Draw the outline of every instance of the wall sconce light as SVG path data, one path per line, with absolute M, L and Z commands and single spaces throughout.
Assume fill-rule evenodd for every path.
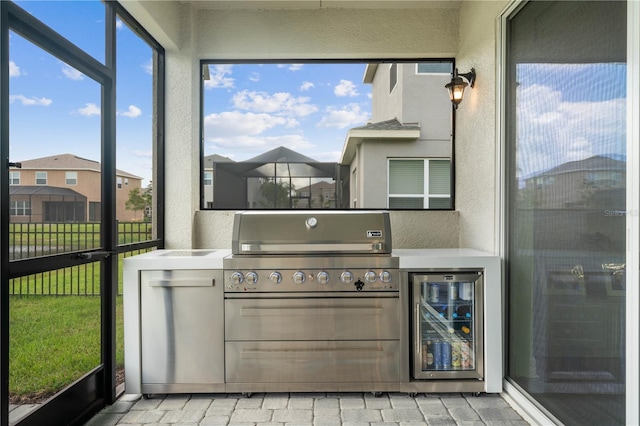
M 452 79 L 450 83 L 446 84 L 445 87 L 448 90 L 451 101 L 456 109 L 463 98 L 464 93 L 464 89 L 468 86 L 473 88 L 476 77 L 475 69 L 471 67 L 471 71 L 467 73 L 459 74 L 457 68 L 456 68 Z M 461 78 L 463 77 L 469 82 L 467 83 Z

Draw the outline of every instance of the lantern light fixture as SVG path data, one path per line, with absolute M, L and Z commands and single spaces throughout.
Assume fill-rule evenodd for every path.
M 446 84 L 445 87 L 448 90 L 450 99 L 456 110 L 463 98 L 464 91 L 467 86 L 473 88 L 475 83 L 476 75 L 475 69 L 471 68 L 470 72 L 466 73 L 459 74 L 457 68 L 455 68 L 453 77 L 450 83 Z M 464 81 L 463 78 L 467 80 L 468 81 Z

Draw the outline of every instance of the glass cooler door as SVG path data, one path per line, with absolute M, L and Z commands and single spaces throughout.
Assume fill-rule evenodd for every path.
M 427 274 L 414 273 L 410 275 L 413 291 L 414 321 L 413 376 L 417 379 L 440 379 L 483 378 L 483 277 L 481 272 L 431 272 Z

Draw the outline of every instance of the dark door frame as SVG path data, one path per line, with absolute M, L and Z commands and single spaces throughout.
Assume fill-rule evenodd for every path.
M 116 1 L 105 1 L 105 65 L 99 62 L 11 1 L 0 1 L 0 113 L 0 225 L 0 337 L 0 424 L 9 424 L 9 282 L 12 278 L 99 261 L 101 265 L 101 364 L 67 387 L 21 421 L 19 425 L 60 424 L 80 424 L 107 404 L 112 404 L 116 398 L 116 303 L 118 276 L 118 254 L 133 250 L 163 246 L 164 224 L 163 208 L 164 204 L 164 50 Z M 101 181 L 102 201 L 100 206 L 101 228 L 100 247 L 93 250 L 67 253 L 10 262 L 7 250 L 9 246 L 9 174 L 9 36 L 11 30 L 75 68 L 101 85 L 101 160 L 102 166 Z M 155 239 L 119 247 L 115 208 L 116 164 L 116 16 L 126 22 L 153 50 L 154 67 L 155 123 L 154 138 L 155 156 L 154 194 L 156 207 Z

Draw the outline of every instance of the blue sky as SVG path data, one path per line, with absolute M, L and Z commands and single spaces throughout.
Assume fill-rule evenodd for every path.
M 99 84 L 23 38 L 12 31 L 10 39 L 10 148 L 12 162 L 65 153 L 69 153 L 100 162 L 100 112 L 101 93 Z M 117 168 L 144 178 L 143 186 L 151 180 L 152 139 L 152 98 L 151 49 L 118 20 L 117 45 L 118 74 L 117 79 Z M 20 1 L 16 3 L 97 59 L 104 64 L 104 5 L 98 1 Z
M 362 84 L 365 64 L 213 64 L 209 65 L 211 79 L 205 82 L 204 104 L 205 154 L 219 154 L 237 161 L 242 161 L 282 145 L 320 161 L 337 161 L 349 129 L 366 123 L 371 115 L 371 86 Z M 522 177 L 568 162 L 603 154 L 625 155 L 625 64 L 521 64 L 518 69 L 518 150 L 528 158 L 521 169 Z M 10 43 L 10 107 L 11 121 L 10 138 L 11 160 L 16 161 L 64 153 L 71 153 L 99 161 L 100 86 L 12 32 Z M 151 177 L 152 121 L 152 100 L 151 49 L 123 25 L 118 25 L 117 135 L 118 139 L 117 168 L 144 177 L 146 185 Z M 100 61 L 104 61 L 104 7 L 100 1 L 17 1 L 18 4 Z
M 340 64 L 209 64 L 211 79 L 205 82 L 205 153 L 223 155 L 238 161 L 245 160 L 282 145 L 320 161 L 338 162 L 347 132 L 350 128 L 366 124 L 371 115 L 371 86 L 362 83 L 365 67 L 364 63 Z

